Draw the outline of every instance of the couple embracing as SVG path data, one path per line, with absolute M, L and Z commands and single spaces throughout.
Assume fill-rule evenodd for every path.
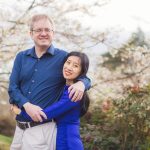
M 46 14 L 39 14 L 33 16 L 30 23 L 30 35 L 34 43 L 34 47 L 24 51 L 19 52 L 16 57 L 10 78 L 10 82 L 8 91 L 10 98 L 11 110 L 16 113 L 16 128 L 12 144 L 11 145 L 10 150 L 80 150 L 84 150 L 80 135 L 80 117 L 86 113 L 89 105 L 89 99 L 86 92 L 90 87 L 90 79 L 86 77 L 89 65 L 89 60 L 86 54 L 76 51 L 68 53 L 65 51 L 54 47 L 52 43 L 54 36 L 54 25 L 52 20 Z

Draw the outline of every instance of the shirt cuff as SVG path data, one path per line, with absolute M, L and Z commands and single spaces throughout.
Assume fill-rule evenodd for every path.
M 25 103 L 29 102 L 30 101 L 26 98 L 22 98 L 21 101 L 20 101 L 16 104 L 20 107 L 18 108 L 22 108 Z

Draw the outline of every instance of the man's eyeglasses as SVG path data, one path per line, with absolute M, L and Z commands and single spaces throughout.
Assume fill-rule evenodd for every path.
M 54 30 L 47 28 L 43 29 L 34 29 L 30 30 L 36 33 L 39 34 L 40 34 L 44 31 L 46 33 L 50 33 Z

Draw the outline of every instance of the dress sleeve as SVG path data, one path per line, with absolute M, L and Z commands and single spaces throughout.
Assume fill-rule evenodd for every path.
M 64 91 L 62 96 L 61 97 L 58 102 L 56 102 L 50 106 L 46 107 L 48 108 L 43 109 L 43 111 L 46 115 L 48 119 L 51 119 L 56 118 L 61 115 L 62 115 L 67 112 L 76 107 L 80 107 L 80 101 L 74 102 L 70 101 L 72 100 L 70 99 L 69 98 L 68 90 L 67 90 L 65 91 Z M 20 115 L 22 115 L 26 120 L 31 121 L 33 120 L 29 117 L 29 115 L 24 111 L 22 111 Z

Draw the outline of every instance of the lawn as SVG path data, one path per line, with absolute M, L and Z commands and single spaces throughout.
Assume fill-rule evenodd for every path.
M 0 135 L 0 150 L 9 150 L 11 141 L 13 140 L 11 139 L 13 138 L 9 137 L 3 135 Z

